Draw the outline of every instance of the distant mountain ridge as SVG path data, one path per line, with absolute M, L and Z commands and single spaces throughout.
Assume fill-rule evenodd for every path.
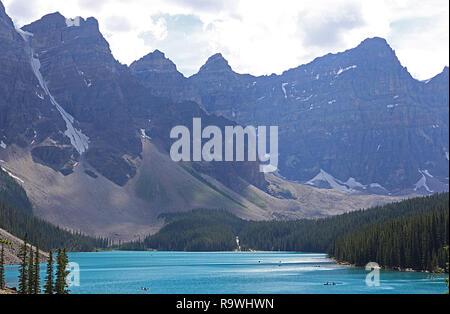
M 336 54 L 330 54 L 317 58 L 312 62 L 287 71 L 280 75 L 262 76 L 258 77 L 234 72 L 221 53 L 211 56 L 198 73 L 189 78 L 180 78 L 181 85 L 174 81 L 166 85 L 165 96 L 175 95 L 179 99 L 179 91 L 189 89 L 186 97 L 199 103 L 205 110 L 245 125 L 278 125 L 280 129 L 280 175 L 288 179 L 325 188 L 333 188 L 347 192 L 357 191 L 386 194 L 432 193 L 448 190 L 449 153 L 449 88 L 448 67 L 435 77 L 425 82 L 416 81 L 401 64 L 396 55 L 385 39 L 373 38 L 363 41 L 358 47 Z M 150 85 L 159 78 L 156 73 L 150 81 L 142 76 L 136 76 L 138 80 Z M 153 71 L 138 61 L 132 65 L 143 71 Z M 151 54 L 145 58 L 158 58 L 158 55 Z

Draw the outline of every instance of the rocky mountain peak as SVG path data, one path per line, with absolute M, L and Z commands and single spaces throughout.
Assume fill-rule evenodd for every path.
M 375 47 L 382 48 L 386 48 L 386 47 L 390 48 L 390 47 L 386 39 L 379 37 L 371 37 L 373 38 L 368 38 L 364 40 L 360 43 L 359 47 L 369 47 L 373 48 Z
M 152 56 L 160 58 L 165 58 L 165 54 L 161 51 L 157 49 L 152 53 L 148 54 L 148 56 Z
M 85 20 L 83 17 L 67 18 L 58 12 L 56 12 L 44 16 L 40 19 L 22 28 L 25 31 L 35 34 L 35 38 L 39 38 L 44 41 L 39 42 L 35 41 L 34 44 L 36 48 L 43 46 L 48 46 L 55 47 L 62 43 L 77 39 L 90 39 L 92 43 L 94 42 L 109 50 L 109 45 L 100 33 L 98 21 L 94 18 L 91 17 Z
M 232 69 L 228 62 L 223 56 L 221 53 L 217 53 L 210 57 L 205 64 L 201 68 L 199 72 L 200 73 L 215 73 L 226 72 L 230 72 L 233 70 Z
M 361 42 L 356 48 L 352 49 L 354 53 L 360 54 L 361 56 L 371 60 L 379 59 L 391 63 L 396 63 L 400 64 L 395 52 L 384 38 L 375 37 L 373 38 L 369 38 Z
M 447 66 L 445 66 L 443 70 L 429 81 L 440 81 L 445 82 L 445 80 L 447 85 L 448 85 L 449 77 L 449 67 Z
M 176 66 L 170 59 L 166 58 L 165 54 L 159 50 L 155 50 L 155 51 L 145 56 L 139 60 L 134 62 L 130 66 L 131 70 L 136 73 L 141 72 L 172 73 L 179 73 Z
M 34 50 L 40 57 L 44 72 L 56 69 L 56 66 L 46 67 L 46 59 L 50 59 L 56 55 L 64 55 L 71 58 L 66 58 L 64 62 L 70 62 L 74 61 L 73 57 L 76 56 L 77 62 L 83 60 L 82 64 L 77 65 L 72 68 L 75 72 L 80 71 L 89 74 L 90 78 L 83 78 L 80 82 L 84 85 L 91 85 L 94 78 L 93 76 L 101 76 L 106 74 L 101 71 L 114 72 L 118 71 L 122 68 L 112 55 L 109 44 L 100 32 L 98 21 L 92 17 L 85 19 L 81 17 L 67 18 L 62 15 L 58 12 L 46 15 L 37 21 L 23 27 L 22 30 L 33 34 L 31 42 Z M 50 79 L 55 85 L 58 78 L 52 77 L 47 79 Z M 69 68 L 68 63 L 65 67 Z M 86 79 L 86 83 L 82 82 Z M 49 73 L 42 73 L 46 75 Z
M 432 78 L 423 82 L 424 84 L 425 95 L 429 96 L 428 100 L 430 103 L 432 99 L 439 99 L 438 102 L 440 104 L 444 104 L 448 109 L 449 99 L 448 101 L 449 95 L 449 69 L 446 65 L 443 70 L 443 71 L 438 74 Z
M 41 26 L 52 30 L 64 28 L 75 28 L 79 27 L 79 29 L 85 29 L 87 28 L 91 30 L 99 32 L 99 26 L 98 22 L 94 17 L 90 17 L 86 19 L 79 17 L 71 18 L 67 18 L 59 12 L 56 12 L 45 15 L 41 19 L 34 22 L 29 25 L 41 25 Z

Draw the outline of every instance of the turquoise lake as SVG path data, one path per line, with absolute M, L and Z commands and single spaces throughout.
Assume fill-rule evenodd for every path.
M 154 252 L 104 252 L 100 253 L 69 253 L 69 260 L 80 265 L 80 285 L 69 288 L 73 294 L 216 294 L 355 294 L 442 294 L 446 291 L 445 276 L 416 273 L 380 271 L 380 287 L 367 287 L 365 278 L 369 272 L 359 268 L 344 267 L 336 264 L 323 254 L 292 253 L 288 252 L 220 253 Z M 17 286 L 18 266 L 8 266 L 6 273 L 7 286 Z M 41 268 L 41 279 L 45 278 L 45 263 Z M 325 282 L 334 282 L 336 286 L 324 286 Z M 143 286 L 149 291 L 142 291 Z

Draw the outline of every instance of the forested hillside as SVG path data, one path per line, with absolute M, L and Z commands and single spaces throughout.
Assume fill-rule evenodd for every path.
M 28 198 L 24 189 L 10 176 L 0 167 L 0 199 L 3 199 L 17 209 L 28 213 L 32 213 L 32 205 Z
M 28 213 L 24 213 L 14 208 L 0 198 L 0 228 L 5 230 L 15 236 L 22 240 L 27 233 L 30 244 L 39 245 L 42 250 L 47 251 L 62 247 L 66 247 L 68 251 L 91 251 L 97 248 L 106 248 L 108 244 L 108 240 L 104 239 L 97 239 L 76 233 L 69 232 L 37 218 Z
M 240 239 L 241 248 L 245 250 L 286 251 L 297 251 L 323 253 L 327 252 L 332 256 L 336 256 L 339 260 L 361 265 L 372 262 L 388 267 L 412 268 L 418 270 L 429 270 L 444 269 L 448 257 L 443 249 L 449 242 L 448 228 L 449 194 L 445 193 L 427 197 L 412 199 L 371 209 L 318 220 L 306 220 L 275 222 L 258 222 L 244 221 L 223 211 L 197 210 L 186 214 L 176 214 L 165 216 L 167 224 L 157 235 L 147 237 L 144 241 L 124 244 L 121 249 L 150 249 L 176 251 L 224 251 L 237 249 L 236 236 Z
M 420 216 L 398 219 L 383 223 L 367 227 L 358 232 L 350 234 L 337 241 L 335 247 L 331 249 L 331 254 L 339 260 L 345 261 L 358 266 L 363 266 L 367 264 L 367 261 L 372 261 L 389 268 L 404 268 L 420 270 L 437 271 L 445 266 L 449 259 L 448 251 L 444 247 L 448 245 L 449 231 L 449 212 L 447 207 L 447 210 L 439 210 Z
M 155 235 L 145 238 L 143 242 L 136 242 L 124 244 L 121 249 L 138 250 L 152 248 L 151 249 L 171 251 L 231 251 L 236 249 L 236 236 L 242 229 L 247 222 L 225 211 L 217 210 L 198 209 L 188 213 L 162 215 L 166 220 L 167 225 L 160 230 L 160 232 Z
M 39 245 L 42 250 L 47 251 L 62 247 L 66 248 L 70 251 L 91 251 L 97 248 L 106 248 L 108 245 L 108 240 L 104 239 L 96 239 L 80 234 L 69 232 L 37 218 L 32 215 L 32 206 L 23 188 L 11 177 L 6 173 L 0 169 L 0 228 L 23 240 L 25 234 L 28 234 L 29 242 L 34 245 Z
M 319 220 L 307 220 L 280 222 L 249 222 L 240 234 L 241 242 L 249 248 L 263 250 L 299 251 L 316 252 L 328 252 L 333 246 L 335 241 L 341 237 L 358 231 L 367 226 L 382 223 L 396 219 L 417 216 L 421 216 L 431 212 L 448 210 L 449 206 L 449 194 L 445 193 L 421 198 L 416 198 L 371 209 L 358 211 L 346 214 Z

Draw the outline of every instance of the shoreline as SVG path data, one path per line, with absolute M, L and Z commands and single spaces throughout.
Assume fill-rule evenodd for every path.
M 17 290 L 11 289 L 13 288 L 6 287 L 5 289 L 1 290 L 0 291 L 0 295 L 13 295 L 18 294 Z
M 380 269 L 386 271 L 398 272 L 411 273 L 435 274 L 446 275 L 450 274 L 449 273 L 443 272 L 438 272 L 422 270 L 415 270 L 411 268 L 401 268 L 399 267 L 395 268 L 391 268 L 383 266 L 380 266 Z M 363 266 L 359 266 L 352 264 L 348 262 L 335 260 L 336 259 L 329 257 L 338 265 L 343 266 L 351 268 L 364 268 Z

